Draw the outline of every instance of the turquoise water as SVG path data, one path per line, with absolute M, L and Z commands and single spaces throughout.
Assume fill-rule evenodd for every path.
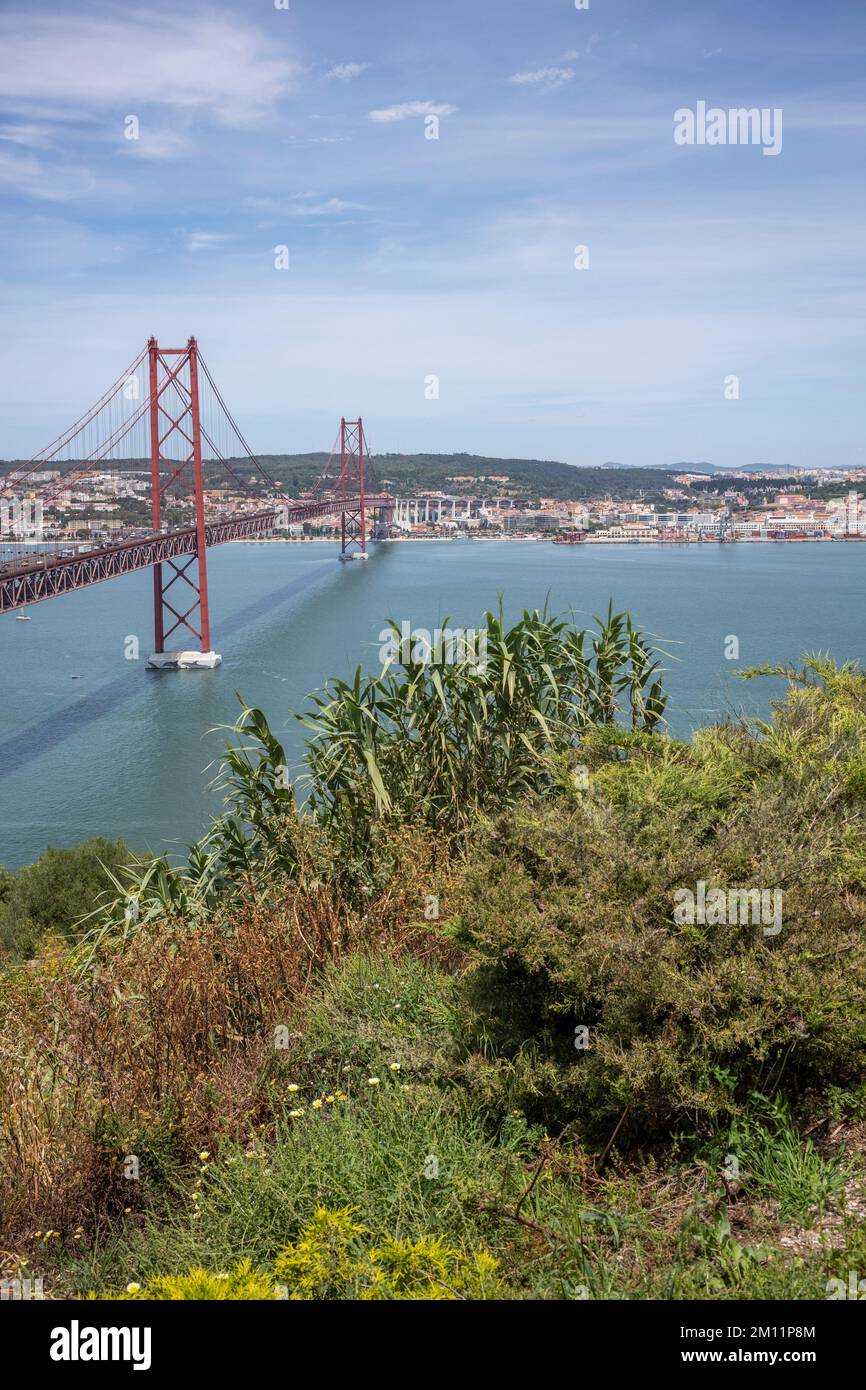
M 379 632 L 388 616 L 433 630 L 448 616 L 454 625 L 481 627 L 483 611 L 503 595 L 507 615 L 548 602 L 555 611 L 572 612 L 580 625 L 612 601 L 667 644 L 671 726 L 681 735 L 728 712 L 764 713 L 778 682 L 739 682 L 737 666 L 794 659 L 805 649 L 830 650 L 838 658 L 863 658 L 866 635 L 866 546 L 839 544 L 554 547 L 550 542 L 399 543 L 374 546 L 368 564 L 340 565 L 333 544 L 225 546 L 209 553 L 213 642 L 224 662 L 216 671 L 153 673 L 143 669 L 151 639 L 151 575 L 142 572 L 32 607 L 30 624 L 0 618 L 0 862 L 15 867 L 34 859 L 50 844 L 72 844 L 93 835 L 122 836 L 138 848 L 181 848 L 201 831 L 217 804 L 204 769 L 220 754 L 222 735 L 211 730 L 236 718 L 235 689 L 265 710 L 294 761 L 302 748 L 303 730 L 290 715 L 329 674 L 349 674 L 358 663 L 376 667 Z M 739 638 L 740 662 L 725 659 L 725 639 Z M 127 637 L 139 637 L 141 659 L 124 656 Z

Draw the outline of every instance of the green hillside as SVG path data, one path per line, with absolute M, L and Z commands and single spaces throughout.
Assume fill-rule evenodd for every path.
M 618 466 L 581 467 L 550 460 L 528 459 L 506 459 L 468 454 L 388 453 L 372 455 L 372 474 L 375 480 L 388 480 L 398 494 L 435 490 L 461 495 L 539 497 L 578 499 L 586 497 L 652 495 L 669 486 L 678 468 L 660 469 Z M 259 463 L 290 495 L 297 496 L 313 487 L 329 458 L 325 452 L 291 454 L 260 454 Z M 112 461 L 111 468 L 121 471 L 141 471 L 149 469 L 148 460 Z M 231 458 L 227 461 L 239 477 L 258 478 L 251 470 L 248 460 Z M 0 461 L 0 474 L 22 465 L 20 461 Z M 228 477 L 221 464 L 213 470 L 213 476 Z M 336 472 L 332 461 L 330 473 Z
M 487 496 L 509 495 L 536 498 L 541 496 L 568 499 L 655 492 L 670 486 L 675 470 L 628 467 L 581 467 L 550 460 L 528 459 L 506 459 L 467 454 L 385 453 L 372 456 L 372 470 L 378 480 L 388 480 L 396 492 L 403 494 L 429 490 Z M 328 456 L 324 453 L 291 455 L 265 455 L 260 458 L 263 467 L 293 495 L 310 488 L 319 476 Z

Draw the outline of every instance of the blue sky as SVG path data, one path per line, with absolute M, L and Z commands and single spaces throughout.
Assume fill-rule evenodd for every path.
M 194 334 L 250 444 L 261 453 L 329 447 L 340 415 L 364 414 L 373 449 L 455 451 L 653 465 L 704 459 L 722 465 L 864 463 L 864 167 L 866 8 L 846 0 L 735 0 L 727 4 L 594 0 L 582 11 L 570 0 L 299 0 L 139 7 L 54 1 L 0 11 L 0 304 L 7 350 L 0 388 L 0 455 L 26 456 L 40 448 L 112 382 L 151 332 L 167 343 Z M 756 146 L 677 146 L 673 112 L 695 105 L 782 108 L 783 149 L 773 158 Z M 439 115 L 439 140 L 425 139 L 425 113 Z M 289 246 L 290 269 L 275 269 L 274 247 Z M 589 269 L 574 269 L 574 246 L 589 247 Z M 725 399 L 725 378 L 739 377 L 739 400 Z M 127 117 L 138 118 L 138 140 L 125 138 Z M 424 385 L 438 377 L 438 400 Z

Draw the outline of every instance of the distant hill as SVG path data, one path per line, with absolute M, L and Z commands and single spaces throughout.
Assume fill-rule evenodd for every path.
M 568 499 L 602 496 L 610 493 L 656 492 L 670 485 L 675 469 L 667 470 L 617 466 L 579 467 L 552 460 L 500 458 L 462 453 L 448 455 L 424 453 L 410 454 L 382 453 L 372 456 L 372 471 L 379 481 L 387 479 L 399 494 L 438 490 L 448 493 L 494 496 L 507 495 L 537 498 L 541 496 Z M 309 488 L 319 475 L 326 461 L 326 454 L 268 455 L 259 458 L 264 467 L 294 495 Z
M 739 468 L 735 466 L 710 464 L 706 462 L 685 462 L 675 465 L 674 471 L 681 472 L 699 472 L 714 475 L 729 475 L 733 473 L 747 472 L 776 473 L 782 475 L 791 475 L 795 470 L 792 465 L 755 463 Z
M 593 498 L 612 494 L 619 497 L 652 496 L 671 486 L 674 475 L 683 471 L 722 472 L 705 464 L 679 464 L 665 469 L 625 466 L 613 462 L 587 468 L 551 460 L 504 458 L 466 454 L 380 453 L 372 457 L 371 475 L 374 480 L 389 480 L 395 492 L 404 495 L 427 491 L 484 496 L 551 497 L 561 499 Z M 297 496 L 313 487 L 329 457 L 323 452 L 258 456 L 261 464 L 289 495 Z M 112 462 L 110 467 L 120 471 L 148 471 L 150 462 L 143 459 Z M 228 459 L 230 466 L 245 479 L 251 476 L 247 460 Z M 20 461 L 0 461 L 0 474 L 22 465 Z M 216 474 L 226 475 L 221 467 L 213 471 L 206 463 L 206 477 L 210 482 Z M 339 469 L 339 460 L 334 460 L 330 472 L 332 477 Z

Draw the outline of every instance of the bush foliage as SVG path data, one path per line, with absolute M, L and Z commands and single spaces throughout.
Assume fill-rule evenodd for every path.
M 475 1055 L 464 1068 L 486 1095 L 497 1091 L 550 1121 L 577 1120 L 597 1139 L 621 1118 L 620 1143 L 733 1110 L 755 1089 L 800 1098 L 807 1090 L 856 1080 L 866 1069 L 866 880 L 866 804 L 851 779 L 866 746 L 866 678 L 850 669 L 839 672 L 825 663 L 761 724 L 703 730 L 689 746 L 661 737 L 590 736 L 581 747 L 589 771 L 587 791 L 553 802 L 539 798 L 507 809 L 489 825 L 467 877 L 465 903 L 454 934 L 479 962 L 468 983 L 479 1033 L 498 1055 L 491 1066 Z M 757 887 L 782 893 L 781 931 L 766 935 L 760 922 L 679 925 L 674 917 L 675 894 L 700 883 L 724 889 Z M 580 1026 L 590 1029 L 587 1049 L 574 1046 Z
M 34 954 L 44 936 L 66 938 L 74 936 L 78 923 L 92 912 L 95 903 L 112 888 L 112 876 L 129 863 L 132 854 L 124 842 L 95 838 L 73 848 L 50 848 L 36 861 L 13 874 L 0 865 L 0 957 L 18 962 Z
M 494 1297 L 501 1291 L 496 1260 L 483 1248 L 466 1253 L 447 1244 L 443 1239 L 426 1236 L 414 1241 L 387 1236 L 377 1241 L 349 1207 L 335 1210 L 320 1207 L 296 1241 L 278 1252 L 270 1275 L 255 1272 L 249 1259 L 238 1262 L 231 1272 L 211 1273 L 198 1266 L 183 1275 L 149 1277 L 142 1286 L 132 1280 L 125 1291 L 100 1297 L 129 1301 L 232 1300 L 284 1299 L 294 1301 L 359 1299 L 363 1301 L 484 1299 Z
M 67 1292 L 133 1287 L 129 1298 L 202 1299 L 305 1298 L 670 1297 L 821 1297 L 836 1247 L 814 1245 L 807 1259 L 773 1246 L 783 1222 L 834 1222 L 851 1269 L 866 1251 L 846 1204 L 861 1167 L 828 1142 L 848 1121 L 862 1123 L 866 1044 L 866 675 L 818 656 L 782 673 L 789 687 L 768 721 L 729 722 L 681 743 L 666 735 L 656 657 L 625 615 L 612 614 L 583 635 L 545 614 L 526 614 L 511 629 L 489 614 L 489 662 L 482 670 L 393 663 L 376 677 L 329 685 L 306 716 L 312 733 L 302 802 L 264 713 L 244 706 L 222 769 L 226 808 L 180 868 L 160 859 L 121 868 L 116 858 L 92 881 L 61 857 L 56 903 L 46 873 L 0 874 L 0 913 L 26 910 L 40 944 L 37 959 L 7 958 L 0 982 L 0 1184 L 5 1252 L 43 1263 Z M 703 922 L 675 916 L 677 893 L 698 887 L 782 894 L 781 930 L 766 934 L 760 921 Z M 729 1153 L 740 1154 L 742 1200 L 718 1171 Z M 73 914 L 90 909 L 90 921 L 69 931 Z

